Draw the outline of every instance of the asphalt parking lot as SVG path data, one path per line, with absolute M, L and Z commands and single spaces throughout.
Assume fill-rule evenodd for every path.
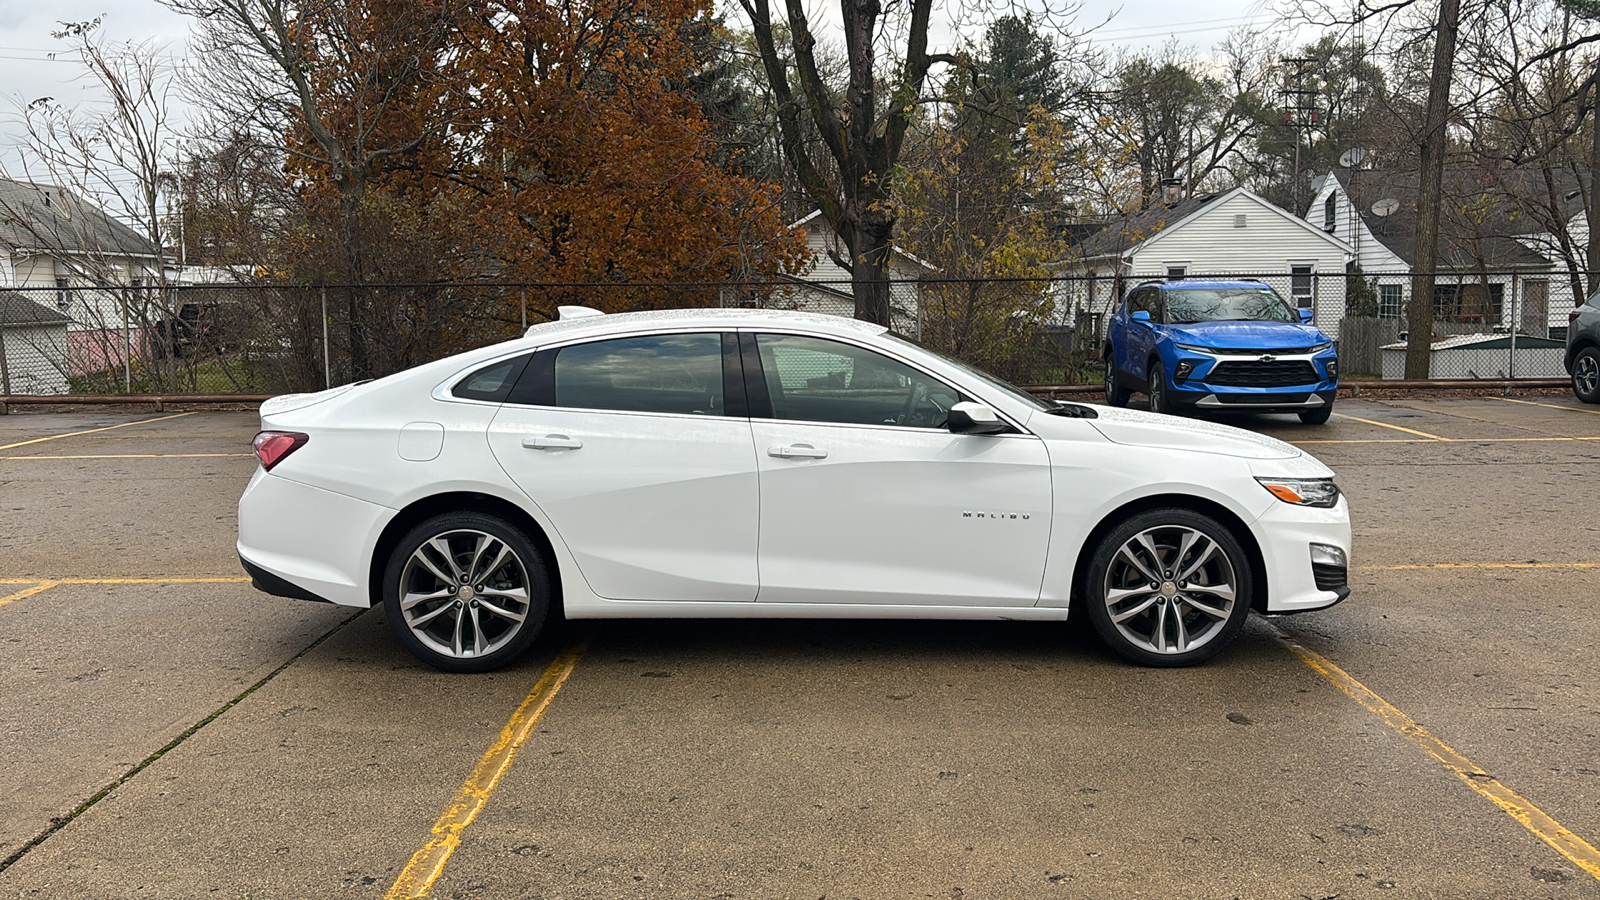
M 545 640 L 517 667 L 490 675 L 448 676 L 420 666 L 391 640 L 380 614 L 269 597 L 246 584 L 234 555 L 234 503 L 252 471 L 253 412 L 17 412 L 0 422 L 0 897 L 713 898 L 1309 897 L 1600 898 L 1600 536 L 1587 479 L 1600 463 L 1600 411 L 1566 397 L 1344 400 L 1326 427 L 1275 416 L 1237 422 L 1303 446 L 1333 467 L 1351 500 L 1356 538 L 1351 600 L 1328 611 L 1250 623 L 1240 640 L 1210 665 L 1177 671 L 1129 668 L 1070 625 L 1027 623 L 579 622 Z

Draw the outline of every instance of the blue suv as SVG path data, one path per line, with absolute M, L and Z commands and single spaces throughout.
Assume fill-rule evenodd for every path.
M 1104 353 L 1106 403 L 1124 407 L 1132 391 L 1147 393 L 1152 411 L 1176 414 L 1194 410 L 1253 412 L 1296 412 L 1305 424 L 1323 424 L 1330 418 L 1337 389 L 1338 361 L 1333 341 L 1310 323 L 1310 310 L 1293 310 L 1267 283 L 1251 280 L 1182 280 L 1144 283 L 1134 288 L 1111 318 Z

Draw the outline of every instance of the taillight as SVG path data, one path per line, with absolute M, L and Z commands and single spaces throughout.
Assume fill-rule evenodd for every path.
M 1568 318 L 1569 325 L 1579 317 L 1581 309 L 1573 309 L 1575 310 L 1569 311 Z
M 263 468 L 269 471 L 276 465 L 309 440 L 309 436 L 303 433 L 270 431 L 261 431 L 254 437 L 253 446 Z

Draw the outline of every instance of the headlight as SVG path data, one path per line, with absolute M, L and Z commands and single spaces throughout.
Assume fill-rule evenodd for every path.
M 1270 478 L 1258 478 L 1258 482 L 1281 501 L 1297 505 L 1322 508 L 1331 508 L 1336 504 L 1340 495 L 1339 489 L 1331 478 L 1316 479 Z
M 1194 345 L 1175 343 L 1174 347 L 1179 350 L 1197 353 L 1210 354 L 1215 352 L 1210 348 Z
M 1320 353 L 1329 350 L 1333 345 L 1331 341 L 1329 342 L 1324 342 L 1310 347 L 1306 352 L 1313 354 Z

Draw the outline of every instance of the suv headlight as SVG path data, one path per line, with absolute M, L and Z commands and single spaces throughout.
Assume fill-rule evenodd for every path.
M 1330 349 L 1334 344 L 1330 341 L 1311 346 L 1306 352 L 1313 354 L 1321 353 Z
M 1297 505 L 1321 508 L 1330 508 L 1336 505 L 1340 495 L 1340 491 L 1332 478 L 1306 479 L 1282 478 L 1266 478 L 1258 477 L 1257 481 L 1267 490 L 1282 501 Z
M 1194 345 L 1176 343 L 1172 346 L 1179 350 L 1197 353 L 1209 354 L 1215 352 L 1210 348 Z

